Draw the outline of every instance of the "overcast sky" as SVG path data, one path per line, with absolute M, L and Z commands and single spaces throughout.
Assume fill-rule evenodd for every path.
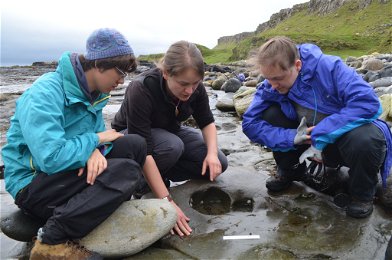
M 125 35 L 137 55 L 165 52 L 171 43 L 180 40 L 186 40 L 212 48 L 217 45 L 218 38 L 247 31 L 254 31 L 260 23 L 268 21 L 271 15 L 285 8 L 290 8 L 295 4 L 307 2 L 310 0 L 239 0 L 235 1 L 225 0 L 114 0 L 110 1 L 72 0 L 63 1 L 47 0 L 3 0 L 1 6 L 1 66 L 18 65 L 28 65 L 35 61 L 47 61 L 58 60 L 61 53 L 68 50 L 79 53 L 84 53 L 86 39 L 93 30 L 103 27 L 115 28 Z

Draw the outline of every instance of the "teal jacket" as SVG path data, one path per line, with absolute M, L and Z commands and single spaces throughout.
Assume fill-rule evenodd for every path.
M 92 153 L 99 145 L 99 139 L 96 133 L 105 131 L 105 126 L 102 114 L 102 110 L 108 101 L 109 95 L 102 93 L 94 104 L 90 104 L 80 87 L 70 60 L 70 53 L 66 52 L 61 57 L 56 71 L 44 74 L 34 82 L 30 88 L 23 93 L 16 103 L 15 113 L 11 120 L 10 127 L 7 133 L 7 143 L 2 150 L 2 156 L 5 168 L 4 175 L 6 190 L 15 198 L 18 192 L 32 181 L 36 173 L 43 172 L 49 175 L 69 170 L 85 167 L 87 161 Z

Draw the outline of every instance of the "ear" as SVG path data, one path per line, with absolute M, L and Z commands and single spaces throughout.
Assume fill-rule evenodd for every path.
M 168 72 L 165 70 L 162 71 L 163 77 L 166 81 L 167 80 L 169 76 Z
M 295 66 L 298 73 L 301 69 L 302 67 L 302 61 L 299 59 L 298 58 L 295 62 Z
M 99 72 L 102 72 L 102 69 L 98 68 L 97 65 L 97 60 L 95 60 L 95 64 L 93 69 L 94 69 Z
M 103 69 L 101 68 L 92 68 L 97 72 L 102 73 L 103 71 Z

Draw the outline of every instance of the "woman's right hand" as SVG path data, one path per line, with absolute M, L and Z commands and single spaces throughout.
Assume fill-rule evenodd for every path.
M 162 179 L 161 175 L 154 159 L 152 155 L 147 155 L 145 163 L 143 167 L 143 173 L 145 178 L 151 189 L 157 198 L 162 198 L 168 195 L 168 191 Z M 188 224 L 189 220 L 190 220 L 177 205 L 172 199 L 170 202 L 175 208 L 177 213 L 177 219 L 176 223 L 174 227 L 171 231 L 171 234 L 177 233 L 181 237 L 190 235 L 192 230 Z
M 97 134 L 99 138 L 99 142 L 100 144 L 108 142 L 111 142 L 119 138 L 120 137 L 124 136 L 124 134 L 120 133 L 113 129 L 111 129 L 103 132 L 97 133 Z
M 171 231 L 171 233 L 173 236 L 175 232 L 176 233 L 181 237 L 182 237 L 185 235 L 187 236 L 191 234 L 192 230 L 188 224 L 188 223 L 190 220 L 177 205 L 174 201 L 171 201 L 172 205 L 174 205 L 175 208 L 177 212 L 177 221 L 174 227 Z

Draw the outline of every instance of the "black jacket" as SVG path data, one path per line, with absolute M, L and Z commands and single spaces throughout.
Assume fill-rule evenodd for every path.
M 189 99 L 185 102 L 180 102 L 178 106 L 179 114 L 175 116 L 175 109 L 176 105 L 167 93 L 165 85 L 165 81 L 160 70 L 155 68 L 141 74 L 132 81 L 127 88 L 123 102 L 112 123 L 112 128 L 118 131 L 128 129 L 128 133 L 133 134 L 138 134 L 144 137 L 147 143 L 147 154 L 152 154 L 152 145 L 151 128 L 159 128 L 164 129 L 170 132 L 174 132 L 180 128 L 181 122 L 187 120 L 191 115 L 195 119 L 200 129 L 215 121 L 209 106 L 209 100 L 204 86 L 201 82 Z

